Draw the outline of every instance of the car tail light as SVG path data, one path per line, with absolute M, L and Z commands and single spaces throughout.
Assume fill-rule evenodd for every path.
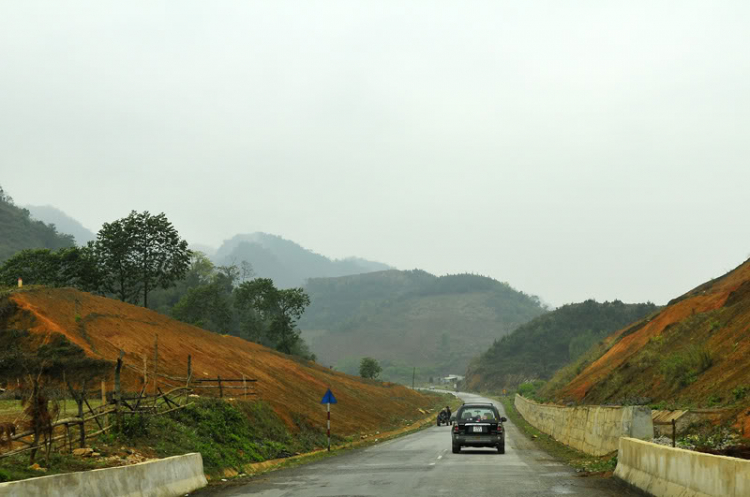
M 497 431 L 498 433 L 502 433 L 503 432 L 503 428 L 501 424 L 498 424 L 497 427 Z
M 453 428 L 453 432 L 456 433 L 460 432 L 459 431 L 459 427 L 458 424 L 455 424 Z

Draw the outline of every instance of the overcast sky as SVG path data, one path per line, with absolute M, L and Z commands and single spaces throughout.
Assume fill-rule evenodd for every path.
M 663 302 L 738 265 L 750 255 L 750 2 L 744 1 L 487 1 L 298 1 L 46 2 L 0 0 L 0 184 L 21 204 L 53 204 L 95 231 L 104 222 L 123 217 L 132 209 L 165 212 L 188 241 L 216 246 L 236 233 L 263 231 L 277 234 L 330 257 L 361 256 L 406 269 L 421 268 L 437 274 L 471 272 L 492 276 L 556 306 L 589 298 Z

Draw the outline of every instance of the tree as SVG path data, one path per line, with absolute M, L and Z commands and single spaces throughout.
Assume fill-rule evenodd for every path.
M 19 277 L 27 284 L 34 284 L 58 287 L 69 286 L 92 292 L 99 290 L 100 275 L 96 259 L 90 246 L 65 248 L 54 251 L 47 249 L 30 249 L 22 250 L 6 261 L 0 267 L 0 284 L 9 285 L 14 285 Z
M 137 269 L 132 252 L 134 243 L 134 227 L 131 219 L 136 212 L 132 212 L 130 216 L 110 223 L 104 223 L 102 227 L 97 234 L 97 239 L 94 243 L 94 249 L 103 273 L 102 284 L 106 292 L 113 294 L 123 302 L 132 301 L 138 293 L 137 280 Z
M 231 329 L 233 318 L 231 303 L 231 293 L 227 293 L 220 282 L 214 282 L 189 289 L 172 310 L 173 316 L 180 320 L 211 331 L 222 333 L 228 333 Z
M 297 322 L 310 302 L 309 296 L 300 288 L 280 290 L 275 287 L 272 280 L 267 278 L 257 278 L 252 280 L 241 283 L 235 291 L 235 306 L 241 314 L 242 327 L 248 339 L 273 346 L 277 350 L 289 354 L 299 350 L 298 343 L 301 339 L 299 331 L 296 327 Z
M 372 379 L 376 379 L 382 371 L 381 367 L 376 359 L 369 357 L 364 357 L 361 361 L 359 371 L 361 377 L 366 378 Z
M 197 251 L 193 251 L 191 258 L 191 264 L 189 269 L 184 278 L 178 281 L 172 286 L 166 289 L 158 288 L 149 293 L 149 307 L 164 314 L 172 314 L 172 309 L 187 293 L 190 289 L 209 284 L 215 279 L 216 269 L 212 262 L 201 252 Z
M 157 287 L 168 288 L 178 280 L 184 277 L 190 266 L 191 253 L 186 240 L 180 238 L 179 234 L 163 213 L 153 216 L 147 211 L 141 213 L 131 212 L 131 216 L 135 215 L 135 245 L 133 249 L 140 282 L 142 286 L 143 302 L 144 307 L 148 307 L 148 297 L 149 291 Z
M 106 275 L 104 282 L 106 289 L 117 296 L 123 301 L 136 301 L 141 296 L 144 307 L 148 307 L 149 292 L 156 288 L 168 288 L 186 275 L 190 266 L 191 254 L 186 241 L 180 238 L 177 231 L 163 213 L 154 216 L 147 211 L 140 213 L 132 211 L 128 217 L 109 223 L 105 223 L 97 235 L 95 246 L 97 255 Z

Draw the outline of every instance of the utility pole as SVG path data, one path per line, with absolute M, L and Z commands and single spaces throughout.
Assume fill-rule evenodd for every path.
M 413 390 L 415 387 L 415 379 L 416 367 L 414 367 L 413 370 L 412 387 Z

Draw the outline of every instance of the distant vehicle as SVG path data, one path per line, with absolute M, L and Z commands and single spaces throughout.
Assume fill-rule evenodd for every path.
M 462 447 L 495 447 L 501 455 L 505 453 L 505 432 L 503 424 L 508 419 L 500 416 L 496 407 L 489 403 L 468 403 L 461 406 L 455 415 L 456 421 L 451 432 L 453 453 L 460 453 Z
M 444 409 L 438 413 L 437 420 L 437 426 L 440 426 L 444 424 L 447 425 L 450 423 L 451 414 L 447 411 Z

